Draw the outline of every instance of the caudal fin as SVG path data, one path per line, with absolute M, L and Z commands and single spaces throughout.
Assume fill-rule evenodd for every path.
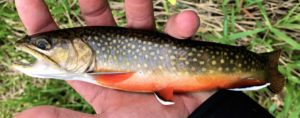
M 281 54 L 282 50 L 278 50 L 276 51 L 275 51 L 267 53 L 263 53 L 262 56 L 264 56 L 267 60 L 267 65 L 266 72 L 270 86 L 268 87 L 270 91 L 272 91 L 274 93 L 279 93 L 283 88 L 285 84 L 284 76 L 279 73 L 278 68 L 279 58 Z

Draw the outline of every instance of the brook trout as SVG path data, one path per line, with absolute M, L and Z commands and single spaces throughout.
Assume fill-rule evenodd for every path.
M 243 47 L 232 46 L 209 42 L 190 40 L 178 40 L 166 34 L 155 31 L 151 31 L 104 26 L 91 26 L 57 30 L 28 36 L 17 42 L 17 48 L 30 54 L 36 58 L 36 62 L 29 64 L 22 63 L 13 65 L 14 68 L 32 77 L 45 78 L 53 78 L 67 80 L 79 80 L 118 90 L 137 92 L 156 92 L 159 98 L 168 101 L 172 99 L 173 93 L 213 90 L 218 89 L 256 89 L 268 86 L 271 91 L 275 93 L 280 92 L 284 85 L 284 79 L 277 69 L 279 59 L 281 51 L 277 51 L 259 54 L 249 51 Z

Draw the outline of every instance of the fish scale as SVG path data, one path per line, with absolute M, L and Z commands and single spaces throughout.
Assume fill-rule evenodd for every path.
M 187 40 L 179 40 L 168 35 L 157 31 L 153 31 L 105 26 L 91 26 L 87 27 L 83 27 L 64 29 L 37 34 L 25 37 L 17 43 L 17 48 L 22 50 L 36 57 L 38 61 L 33 64 L 13 65 L 16 69 L 26 74 L 34 77 L 49 78 L 54 78 L 68 80 L 79 80 L 96 84 L 101 86 L 125 91 L 140 92 L 157 92 L 161 95 L 167 98 L 171 98 L 173 92 L 188 92 L 221 89 L 248 88 L 246 87 L 261 88 L 255 86 L 268 86 L 272 92 L 277 93 L 281 91 L 284 85 L 284 77 L 277 71 L 278 62 L 281 52 L 280 50 L 266 53 L 259 54 L 249 51 L 244 47 L 227 45 L 210 42 L 197 41 L 189 39 Z M 45 72 L 45 69 L 50 70 Z
M 135 35 L 140 33 L 137 30 L 136 32 L 129 30 L 119 31 L 117 36 L 115 30 L 99 29 L 100 31 L 97 30 L 84 32 L 83 39 L 87 39 L 87 41 L 95 51 L 98 54 L 103 56 L 97 56 L 98 61 L 100 66 L 105 67 L 109 70 L 113 70 L 117 68 L 128 71 L 138 71 L 135 69 L 142 69 L 147 70 L 157 68 L 167 70 L 171 72 L 184 71 L 193 74 L 202 74 L 209 71 L 217 71 L 227 73 L 231 73 L 237 71 L 247 72 L 249 71 L 264 70 L 263 66 L 255 66 L 257 65 L 261 65 L 260 62 L 265 63 L 264 59 L 259 57 L 255 58 L 251 58 L 255 54 L 240 47 L 230 46 L 217 45 L 213 43 L 195 41 L 175 40 L 171 37 L 164 35 L 163 36 L 157 35 L 153 35 L 153 33 L 147 33 L 141 32 L 145 35 Z M 93 36 L 85 37 L 86 33 L 94 34 Z M 247 53 L 240 53 L 239 50 L 249 52 Z M 107 32 L 105 33 L 94 33 L 92 32 Z M 230 63 L 231 60 L 236 63 Z M 166 37 L 164 39 L 160 37 Z M 226 48 L 232 48 L 229 50 Z

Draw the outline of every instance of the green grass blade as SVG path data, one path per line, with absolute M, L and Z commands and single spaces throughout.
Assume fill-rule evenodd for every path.
M 246 32 L 241 32 L 233 34 L 232 34 L 228 37 L 230 41 L 231 40 L 235 40 L 243 37 L 252 35 L 257 34 L 257 33 L 266 31 L 266 28 L 257 28 L 257 29 L 245 31 Z
M 280 39 L 284 41 L 293 47 L 290 48 L 297 50 L 300 50 L 300 44 L 296 41 L 290 37 L 286 35 L 286 34 L 275 28 L 271 27 L 270 26 L 270 31 L 276 36 Z
M 284 24 L 276 26 L 278 28 L 284 29 L 295 30 L 300 30 L 300 24 Z
M 285 23 L 289 22 L 292 15 L 292 13 L 293 15 L 296 9 L 297 11 L 298 6 L 299 8 L 300 3 L 299 3 L 296 5 L 290 10 L 289 11 L 287 15 L 276 23 L 276 25 L 282 24 L 286 24 Z

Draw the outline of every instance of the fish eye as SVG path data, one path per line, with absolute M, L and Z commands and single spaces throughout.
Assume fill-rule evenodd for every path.
M 51 47 L 50 43 L 45 39 L 43 38 L 36 41 L 36 46 L 39 48 L 43 50 L 47 50 L 51 48 Z

